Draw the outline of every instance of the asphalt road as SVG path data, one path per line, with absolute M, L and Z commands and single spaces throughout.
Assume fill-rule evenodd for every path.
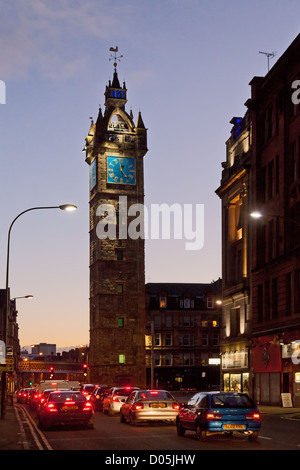
M 184 437 L 177 437 L 176 426 L 164 423 L 140 424 L 132 426 L 125 423 L 120 423 L 119 417 L 112 417 L 99 412 L 95 413 L 95 429 L 69 428 L 58 427 L 42 432 L 37 428 L 35 416 L 29 411 L 28 407 L 24 405 L 24 421 L 28 421 L 29 429 L 31 428 L 34 445 L 41 449 L 54 450 L 93 450 L 102 451 L 103 457 L 119 452 L 127 451 L 126 455 L 135 455 L 135 451 L 145 451 L 146 456 L 152 454 L 159 455 L 165 451 L 171 451 L 175 456 L 188 451 L 188 455 L 195 455 L 202 450 L 247 450 L 300 450 L 300 419 L 292 419 L 278 415 L 263 415 L 261 431 L 257 442 L 249 442 L 247 438 L 242 435 L 237 434 L 229 437 L 220 435 L 209 436 L 206 442 L 201 442 L 196 439 L 195 433 L 188 431 Z

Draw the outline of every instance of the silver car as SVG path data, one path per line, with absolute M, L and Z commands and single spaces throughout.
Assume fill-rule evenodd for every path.
M 136 387 L 125 386 L 127 387 L 114 387 L 110 389 L 108 394 L 104 397 L 103 402 L 103 413 L 112 416 L 118 414 L 120 410 L 121 406 L 126 400 L 133 390 L 140 390 Z
M 139 390 L 132 392 L 120 409 L 120 421 L 123 422 L 129 421 L 130 424 L 135 424 L 136 422 L 147 421 L 155 421 L 166 420 L 175 423 L 177 415 L 181 408 L 179 404 L 168 391 L 162 390 Z

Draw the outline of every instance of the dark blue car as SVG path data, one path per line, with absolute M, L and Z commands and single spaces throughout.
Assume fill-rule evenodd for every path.
M 199 439 L 205 440 L 209 433 L 223 433 L 230 434 L 237 432 L 247 435 L 249 440 L 257 440 L 261 424 L 259 411 L 253 401 L 247 394 L 243 393 L 225 392 L 220 391 L 218 392 L 200 392 L 195 394 L 181 410 L 176 419 L 177 433 L 181 437 L 188 430 L 196 432 Z

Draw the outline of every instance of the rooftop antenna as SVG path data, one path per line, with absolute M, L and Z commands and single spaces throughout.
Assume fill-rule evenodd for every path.
M 268 72 L 269 70 L 269 62 L 270 58 L 274 58 L 274 57 L 276 54 L 276 52 L 273 52 L 271 53 L 259 51 L 260 54 L 263 54 L 267 56 L 268 64 Z
M 110 47 L 110 49 L 109 50 L 115 54 L 111 54 L 109 60 L 114 60 L 114 61 L 115 73 L 116 71 L 117 65 L 117 61 L 121 62 L 120 61 L 120 60 L 123 56 L 124 55 L 117 56 L 118 48 L 118 46 L 114 47 L 116 48 Z

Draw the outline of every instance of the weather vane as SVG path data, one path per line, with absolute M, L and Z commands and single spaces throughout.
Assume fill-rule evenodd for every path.
M 260 54 L 263 54 L 267 56 L 268 62 L 268 72 L 269 70 L 269 59 L 271 58 L 275 58 L 273 57 L 277 54 L 274 52 L 271 53 L 259 51 Z
M 115 70 L 116 72 L 117 62 L 118 60 L 120 63 L 120 59 L 124 56 L 123 55 L 117 56 L 118 48 L 118 46 L 114 47 L 116 48 L 110 47 L 110 49 L 109 50 L 115 54 L 113 55 L 112 53 L 110 59 L 108 60 L 114 60 L 114 64 Z

